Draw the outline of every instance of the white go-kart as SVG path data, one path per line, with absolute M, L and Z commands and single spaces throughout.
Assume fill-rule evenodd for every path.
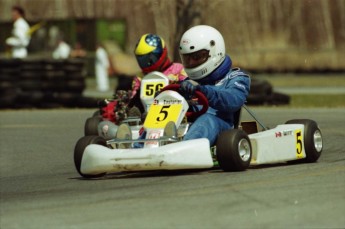
M 154 97 L 156 93 L 169 84 L 169 80 L 167 76 L 160 72 L 155 71 L 148 74 L 144 76 L 141 82 L 140 99 L 145 111 L 145 115 L 147 113 L 151 105 L 154 101 Z M 102 113 L 104 108 L 100 108 L 98 111 L 94 112 L 92 116 L 87 119 L 84 126 L 84 136 L 97 135 L 102 137 L 108 140 L 114 138 L 116 138 L 116 134 L 119 126 L 114 123 L 114 121 L 108 119 L 103 117 Z M 142 114 L 138 108 L 134 107 L 128 111 L 128 117 L 124 119 L 121 123 L 126 123 L 131 127 L 133 139 L 139 137 L 139 131 L 142 126 Z M 115 115 L 114 111 L 115 107 L 111 107 L 110 112 L 113 114 L 106 114 L 106 116 L 113 116 Z M 104 99 L 106 100 L 103 101 L 110 104 L 113 100 Z
M 236 113 L 235 128 L 220 133 L 217 139 L 216 145 L 212 146 L 206 138 L 183 141 L 183 137 L 191 124 L 187 118 L 194 119 L 206 112 L 208 108 L 208 102 L 206 98 L 201 92 L 197 91 L 192 101 L 187 101 L 179 92 L 179 85 L 168 85 L 162 89 L 160 94 L 146 103 L 148 112 L 143 127 L 146 132 L 146 139 L 116 138 L 107 140 L 101 136 L 85 136 L 78 140 L 74 152 L 74 160 L 76 168 L 80 175 L 86 178 L 98 178 L 110 173 L 132 171 L 165 170 L 196 169 L 205 169 L 218 166 L 225 171 L 244 171 L 250 166 L 286 162 L 297 160 L 301 162 L 316 162 L 321 154 L 323 145 L 321 132 L 316 122 L 308 119 L 297 119 L 289 121 L 272 129 L 267 129 L 246 106 L 242 106 L 256 120 L 249 122 L 240 122 L 241 109 Z M 154 86 L 144 86 L 142 94 L 151 88 L 159 90 L 161 86 L 153 79 L 159 79 L 162 75 L 155 75 L 147 82 L 143 81 L 142 85 L 146 83 Z M 196 112 L 189 111 L 190 103 L 197 105 L 203 108 Z M 141 143 L 143 148 L 133 148 L 133 144 Z M 259 133 L 258 124 L 262 127 Z

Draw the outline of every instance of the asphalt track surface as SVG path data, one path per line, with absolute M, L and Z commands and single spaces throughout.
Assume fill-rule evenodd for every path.
M 345 109 L 299 109 L 277 108 L 255 108 L 254 110 L 264 123 L 272 127 L 293 118 L 310 118 L 318 122 L 324 136 L 324 150 L 317 164 L 279 164 L 249 168 L 246 172 L 226 173 L 219 170 L 172 172 L 157 172 L 126 174 L 113 174 L 99 180 L 83 180 L 76 172 L 73 161 L 73 149 L 78 138 L 82 136 L 85 119 L 92 114 L 93 110 L 38 110 L 0 111 L 0 132 L 1 204 L 0 229 L 13 228 L 345 228 L 345 124 Z

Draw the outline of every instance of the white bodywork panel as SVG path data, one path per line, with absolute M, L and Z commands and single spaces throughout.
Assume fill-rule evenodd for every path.
M 81 172 L 85 174 L 95 174 L 115 172 L 126 171 L 160 170 L 194 169 L 210 168 L 213 167 L 213 160 L 210 151 L 209 141 L 206 139 L 196 139 L 192 140 L 174 143 L 155 148 L 129 149 L 110 149 L 106 147 L 94 144 L 92 144 L 86 147 L 81 163 Z
M 304 125 L 300 124 L 286 124 L 284 125 L 278 125 L 276 128 L 253 134 L 248 135 L 251 141 L 252 149 L 252 156 L 251 165 L 267 164 L 272 163 L 284 162 L 292 160 L 301 159 L 306 157 L 303 140 L 304 136 Z
M 142 79 L 141 84 L 141 88 L 140 95 L 141 101 L 145 109 L 145 111 L 148 111 L 150 107 L 154 100 L 155 93 L 163 88 L 169 84 L 169 80 L 167 76 L 160 72 L 155 71 L 148 74 Z

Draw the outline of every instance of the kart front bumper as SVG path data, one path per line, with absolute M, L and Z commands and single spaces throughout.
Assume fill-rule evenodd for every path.
M 211 155 L 209 141 L 206 139 L 194 139 L 196 140 L 191 140 L 174 143 L 154 148 L 130 149 L 112 149 L 99 145 L 91 144 L 85 148 L 80 169 L 83 174 L 93 175 L 96 174 L 116 172 L 127 171 L 161 170 L 195 169 L 212 168 L 213 166 L 213 160 Z

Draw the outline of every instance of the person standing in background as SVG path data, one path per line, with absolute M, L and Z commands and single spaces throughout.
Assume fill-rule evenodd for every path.
M 52 54 L 53 58 L 56 59 L 65 59 L 69 58 L 71 50 L 70 46 L 62 39 L 60 39 L 57 46 L 54 50 Z
M 15 58 L 23 58 L 27 57 L 28 54 L 27 49 L 28 44 L 29 46 L 30 39 L 30 35 L 29 31 L 30 29 L 29 25 L 25 19 L 24 20 L 25 14 L 25 13 L 24 9 L 19 6 L 13 6 L 12 9 L 12 18 L 14 22 L 13 26 L 12 35 L 12 36 L 6 39 L 6 44 L 11 47 L 12 51 L 12 57 Z
M 97 87 L 98 91 L 103 92 L 108 91 L 109 89 L 108 68 L 109 70 L 110 65 L 109 58 L 108 60 L 108 55 L 105 49 L 100 45 L 98 45 L 96 49 L 95 62 L 95 68 Z

